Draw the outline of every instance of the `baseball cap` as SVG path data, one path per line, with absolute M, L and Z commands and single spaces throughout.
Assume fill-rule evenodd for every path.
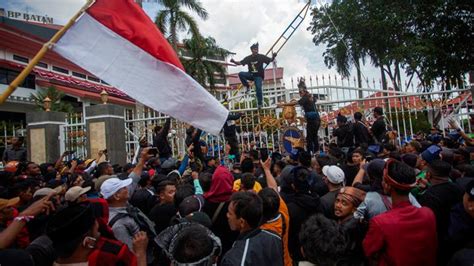
M 33 194 L 33 198 L 46 196 L 52 193 L 57 193 L 57 191 L 56 190 L 51 188 L 45 187 L 46 188 L 42 188 L 38 190 Z
M 426 162 L 430 164 L 433 161 L 437 159 L 440 159 L 439 155 L 442 149 L 437 145 L 431 145 L 424 151 L 421 154 L 422 159 L 426 161 Z
M 333 165 L 329 166 L 327 165 L 322 168 L 322 170 L 323 174 L 329 179 L 327 180 L 333 184 L 338 184 L 343 183 L 345 179 L 345 175 L 342 169 L 337 166 Z
M 200 195 L 192 195 L 187 197 L 180 203 L 178 208 L 178 212 L 181 217 L 184 217 L 194 212 L 200 212 L 204 203 L 204 198 Z
M 19 202 L 20 198 L 18 197 L 14 197 L 16 198 L 8 199 L 0 199 L 0 210 L 2 210 L 8 207 L 14 206 L 15 205 Z
M 132 182 L 132 178 L 128 178 L 124 180 L 120 180 L 119 178 L 113 177 L 115 178 L 106 179 L 108 180 L 104 181 L 100 188 L 101 190 L 100 194 L 101 193 L 105 199 L 109 198 L 122 188 L 129 186 Z
M 79 197 L 87 192 L 92 188 L 88 186 L 88 187 L 83 188 L 79 186 L 73 186 L 66 192 L 65 196 L 65 200 L 71 202 L 72 202 L 76 201 Z

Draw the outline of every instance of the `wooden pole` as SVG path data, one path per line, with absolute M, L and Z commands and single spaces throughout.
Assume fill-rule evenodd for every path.
M 94 0 L 88 0 L 86 4 L 69 20 L 67 24 L 62 27 L 49 41 L 44 44 L 40 50 L 29 63 L 14 80 L 2 94 L 0 97 L 0 104 L 3 104 L 7 99 L 24 80 L 29 74 L 33 69 L 36 64 L 41 60 L 46 53 L 52 46 L 55 43 L 61 38 L 64 34 L 76 21 L 86 10 L 88 8 L 96 1 Z

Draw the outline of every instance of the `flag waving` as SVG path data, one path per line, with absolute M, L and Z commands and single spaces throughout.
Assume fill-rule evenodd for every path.
M 204 88 L 184 72 L 184 68 L 175 52 L 156 26 L 138 5 L 131 0 L 96 0 L 54 46 L 53 50 L 59 54 L 126 93 L 133 98 L 147 106 L 213 134 L 219 134 L 229 112 Z

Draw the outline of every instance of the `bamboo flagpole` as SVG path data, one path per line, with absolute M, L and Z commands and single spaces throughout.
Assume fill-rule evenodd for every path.
M 40 50 L 29 63 L 14 80 L 2 94 L 0 97 L 0 104 L 3 104 L 7 99 L 24 80 L 29 74 L 33 69 L 36 64 L 41 60 L 46 53 L 64 34 L 76 21 L 96 0 L 88 0 L 86 4 L 69 20 L 67 24 L 62 27 L 49 41 L 44 44 Z

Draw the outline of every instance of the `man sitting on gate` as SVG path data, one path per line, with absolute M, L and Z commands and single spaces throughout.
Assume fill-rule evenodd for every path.
M 250 48 L 253 53 L 240 61 L 236 61 L 233 59 L 229 60 L 233 63 L 237 65 L 248 65 L 248 72 L 240 72 L 239 77 L 243 85 L 246 89 L 246 91 L 249 91 L 249 85 L 248 81 L 252 81 L 255 83 L 257 100 L 257 106 L 260 110 L 263 104 L 262 83 L 264 79 L 264 70 L 263 63 L 268 64 L 274 60 L 276 56 L 276 53 L 272 54 L 272 59 L 264 55 L 258 53 L 258 43 L 254 43 Z

